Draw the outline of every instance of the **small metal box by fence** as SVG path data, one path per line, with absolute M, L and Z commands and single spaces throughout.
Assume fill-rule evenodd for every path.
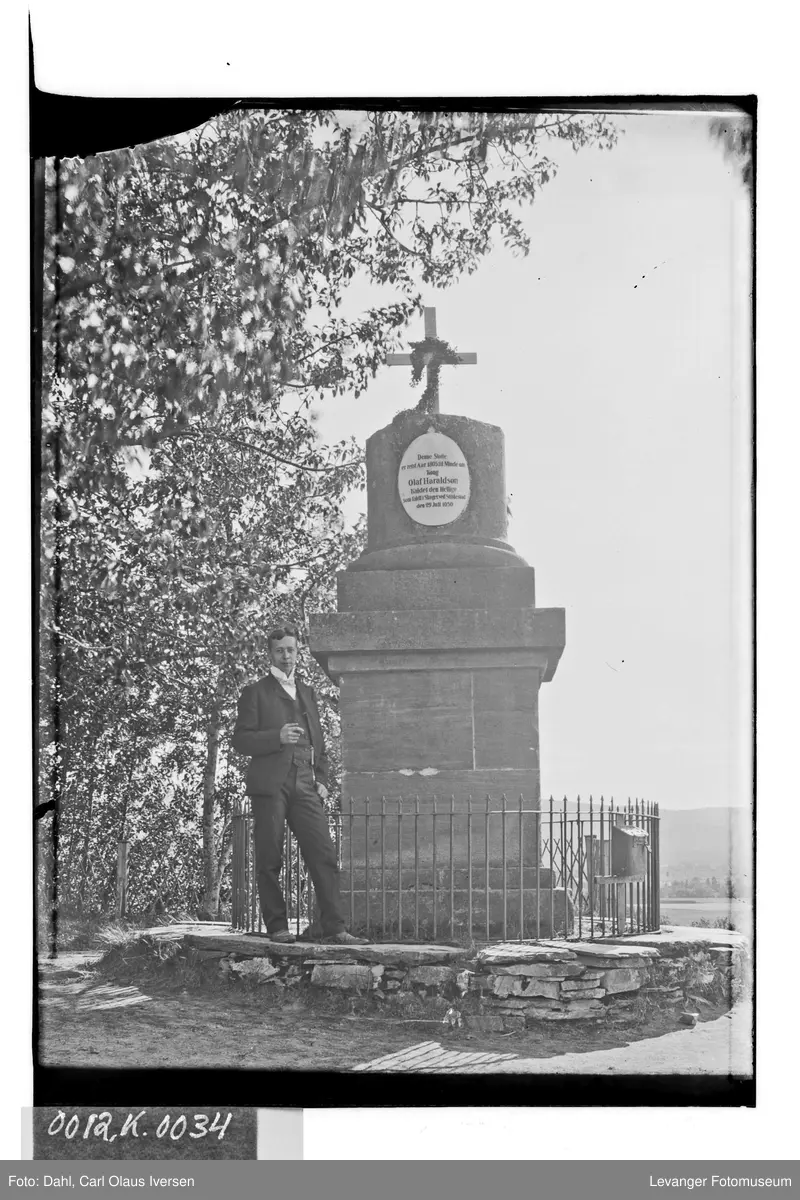
M 611 873 L 614 877 L 643 875 L 646 873 L 649 842 L 648 835 L 642 828 L 625 826 L 621 827 L 614 826 L 611 830 Z

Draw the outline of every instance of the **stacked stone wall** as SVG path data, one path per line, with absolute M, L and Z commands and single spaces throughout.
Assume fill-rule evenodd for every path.
M 547 942 L 514 942 L 491 946 L 471 954 L 452 946 L 375 945 L 349 948 L 303 945 L 279 946 L 264 939 L 216 938 L 216 947 L 209 947 L 207 938 L 188 936 L 188 952 L 216 965 L 219 972 L 233 983 L 240 981 L 267 985 L 277 994 L 283 993 L 311 1004 L 325 996 L 362 1009 L 440 1018 L 446 1023 L 488 1032 L 533 1028 L 549 1022 L 602 1022 L 612 1012 L 670 1006 L 685 1010 L 708 1004 L 732 1004 L 747 985 L 748 960 L 745 940 L 729 934 L 729 944 L 715 945 L 712 940 L 664 938 L 661 945 Z

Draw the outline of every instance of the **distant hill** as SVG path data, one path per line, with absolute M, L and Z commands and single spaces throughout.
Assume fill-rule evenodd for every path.
M 745 882 L 750 882 L 752 871 L 752 821 L 750 811 L 742 808 L 726 807 L 689 810 L 670 810 L 662 807 L 660 839 L 662 885 L 666 878 L 716 877 L 720 880 L 729 874 Z

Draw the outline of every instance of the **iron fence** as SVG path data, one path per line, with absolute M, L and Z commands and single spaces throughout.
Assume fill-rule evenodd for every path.
M 329 822 L 340 865 L 343 899 L 350 928 L 378 940 L 447 940 L 466 943 L 559 937 L 571 940 L 595 940 L 647 932 L 659 929 L 659 806 L 642 801 L 544 800 L 538 808 L 502 797 L 481 800 L 432 797 L 367 799 L 353 804 L 349 813 L 330 813 Z M 234 928 L 256 931 L 262 928 L 258 903 L 251 813 L 246 800 L 234 815 L 232 921 Z M 282 879 L 290 926 L 295 933 L 316 932 L 313 891 L 294 836 L 287 828 Z

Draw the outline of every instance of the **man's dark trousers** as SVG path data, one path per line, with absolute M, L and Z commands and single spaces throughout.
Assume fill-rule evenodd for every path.
M 288 927 L 286 903 L 280 881 L 286 822 L 294 834 L 313 883 L 319 907 L 323 935 L 331 936 L 344 930 L 337 858 L 329 830 L 323 803 L 315 788 L 310 749 L 293 750 L 293 761 L 283 785 L 276 794 L 250 796 L 252 805 L 258 894 L 267 933 L 275 933 Z

